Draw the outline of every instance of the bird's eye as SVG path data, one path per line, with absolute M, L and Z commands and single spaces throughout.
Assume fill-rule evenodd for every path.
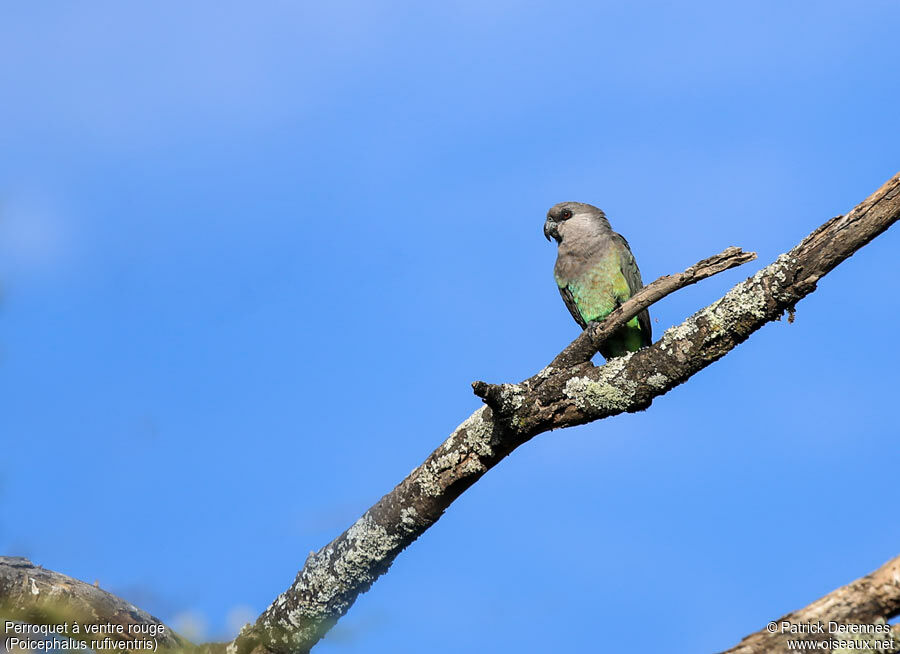
M 569 219 L 572 215 L 572 211 L 568 209 L 564 209 L 561 214 L 561 218 L 564 220 Z

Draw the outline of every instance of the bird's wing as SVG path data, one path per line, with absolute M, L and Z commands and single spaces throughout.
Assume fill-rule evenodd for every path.
M 560 294 L 564 301 L 566 306 L 575 320 L 583 329 L 587 327 L 587 324 L 582 317 L 572 293 L 567 286 L 558 286 Z
M 626 239 L 616 232 L 614 236 L 618 242 L 620 254 L 620 267 L 629 289 L 629 297 L 633 296 L 643 285 L 640 271 Z M 648 345 L 652 343 L 652 330 L 649 313 L 646 309 L 639 313 L 637 317 L 644 343 L 644 345 Z

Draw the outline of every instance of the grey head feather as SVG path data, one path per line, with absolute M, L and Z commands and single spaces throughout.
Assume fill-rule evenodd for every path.
M 555 205 L 548 211 L 544 227 L 544 233 L 548 240 L 552 238 L 558 242 L 562 241 L 567 231 L 573 235 L 577 232 L 579 236 L 592 233 L 599 235 L 611 231 L 611 227 L 603 211 L 593 205 L 577 202 L 562 202 Z
M 552 218 L 558 222 L 562 220 L 562 215 L 565 210 L 569 210 L 573 216 L 579 214 L 587 214 L 598 217 L 604 220 L 606 219 L 605 213 L 601 209 L 589 204 L 578 202 L 569 201 L 567 202 L 561 202 L 556 204 L 548 210 L 547 217 Z

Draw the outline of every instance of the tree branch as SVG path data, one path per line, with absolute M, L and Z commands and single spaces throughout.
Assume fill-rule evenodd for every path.
M 729 352 L 767 322 L 775 320 L 814 290 L 819 279 L 900 218 L 900 175 L 896 175 L 847 215 L 835 217 L 815 230 L 795 248 L 732 289 L 725 296 L 669 330 L 653 345 L 595 368 L 589 360 L 598 329 L 569 346 L 577 355 L 556 357 L 555 362 L 521 384 L 502 384 L 492 394 L 492 403 L 475 411 L 415 470 L 341 535 L 317 552 L 310 555 L 290 588 L 280 595 L 252 626 L 248 625 L 230 646 L 228 651 L 243 654 L 253 651 L 277 654 L 308 651 L 391 564 L 395 557 L 440 518 L 444 510 L 463 492 L 514 449 L 541 432 L 647 408 L 657 398 Z M 581 339 L 592 339 L 591 347 L 576 344 Z
M 895 557 L 873 572 L 833 591 L 804 608 L 790 613 L 769 624 L 768 628 L 747 636 L 738 645 L 721 654 L 759 654 L 788 651 L 787 641 L 800 638 L 813 641 L 826 641 L 832 638 L 847 640 L 864 640 L 868 638 L 883 641 L 893 637 L 896 646 L 892 649 L 879 647 L 872 650 L 883 652 L 900 652 L 900 628 L 895 625 L 891 633 L 882 632 L 865 634 L 843 633 L 829 633 L 829 621 L 842 625 L 881 625 L 900 614 L 900 557 Z M 791 626 L 814 625 L 822 623 L 825 634 L 807 633 L 791 633 Z
M 129 638 L 128 625 L 141 625 L 153 627 L 156 634 L 153 638 L 158 644 L 160 649 L 183 649 L 194 648 L 191 643 L 177 634 L 156 618 L 125 601 L 97 587 L 35 565 L 24 557 L 0 557 L 0 616 L 4 620 L 15 620 L 36 625 L 53 625 L 77 622 L 81 625 L 121 625 L 125 631 L 123 638 Z M 85 634 L 73 634 L 71 628 L 65 635 L 80 640 Z M 94 635 L 93 638 L 102 639 L 104 635 Z M 142 638 L 146 632 L 138 630 Z

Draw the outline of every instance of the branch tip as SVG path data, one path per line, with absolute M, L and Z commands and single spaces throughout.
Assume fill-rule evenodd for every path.
M 474 381 L 471 385 L 475 395 L 482 399 L 486 399 L 488 393 L 491 385 L 483 381 Z
M 502 395 L 503 385 L 492 384 L 481 381 L 472 382 L 473 391 L 476 396 L 480 397 L 487 406 L 493 410 L 495 414 L 499 415 L 504 413 L 503 399 Z

